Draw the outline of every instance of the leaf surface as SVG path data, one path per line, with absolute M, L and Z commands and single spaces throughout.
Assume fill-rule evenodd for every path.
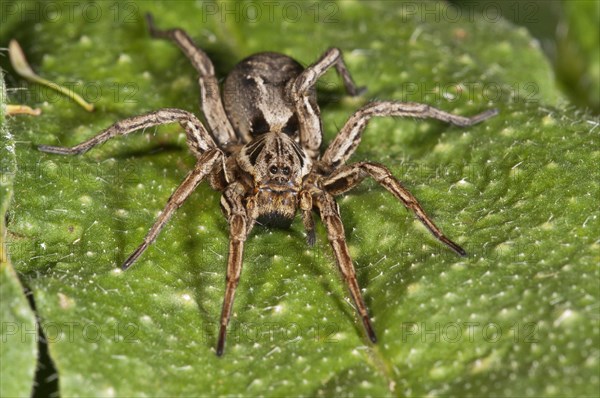
M 260 16 L 246 4 L 227 15 L 223 3 L 84 3 L 74 7 L 74 18 L 40 19 L 34 33 L 16 13 L 0 29 L 3 38 L 17 38 L 37 73 L 72 87 L 97 106 L 90 115 L 69 101 L 32 84 L 26 86 L 27 103 L 43 107 L 43 116 L 11 120 L 17 164 L 8 228 L 10 242 L 20 245 L 11 255 L 20 277 L 32 290 L 58 376 L 61 396 L 195 395 L 342 396 L 504 395 L 557 396 L 594 395 L 599 389 L 598 264 L 599 121 L 568 106 L 553 81 L 549 65 L 528 33 L 500 20 L 493 23 L 480 16 L 455 20 L 424 18 L 406 4 L 343 2 L 337 3 L 255 3 Z M 369 89 L 361 98 L 347 98 L 335 73 L 328 73 L 318 87 L 327 143 L 353 111 L 373 98 L 423 102 L 465 116 L 497 106 L 500 116 L 465 130 L 438 122 L 387 118 L 372 120 L 352 161 L 368 159 L 386 164 L 415 195 L 445 233 L 466 248 L 470 256 L 460 259 L 440 244 L 382 188 L 369 181 L 339 200 L 351 252 L 380 343 L 368 344 L 320 226 L 316 247 L 307 248 L 299 218 L 288 231 L 256 229 L 249 239 L 224 358 L 216 358 L 214 350 L 224 287 L 228 229 L 219 207 L 219 195 L 203 183 L 129 272 L 119 272 L 120 263 L 137 247 L 169 197 L 194 162 L 185 145 L 185 133 L 177 126 L 167 126 L 113 140 L 81 157 L 63 157 L 37 152 L 36 144 L 73 146 L 121 119 L 164 107 L 176 107 L 199 113 L 195 70 L 172 44 L 150 39 L 142 15 L 153 11 L 158 27 L 183 27 L 208 52 L 221 78 L 243 57 L 264 50 L 283 52 L 308 65 L 330 46 L 340 47 L 355 81 Z M 84 7 L 100 9 L 99 18 L 84 15 Z M 430 3 L 439 13 L 446 3 Z

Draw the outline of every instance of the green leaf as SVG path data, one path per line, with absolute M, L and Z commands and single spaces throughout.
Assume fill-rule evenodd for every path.
M 557 68 L 566 87 L 573 95 L 574 99 L 577 103 L 585 104 L 592 108 L 596 113 L 600 112 L 600 34 L 597 28 L 600 22 L 600 3 L 595 1 L 579 1 L 563 2 L 566 16 L 566 20 L 560 31 L 557 52 Z
M 343 1 L 338 3 L 149 3 L 82 3 L 52 19 L 40 16 L 34 33 L 22 13 L 10 12 L 0 34 L 19 41 L 37 73 L 59 83 L 69 83 L 97 108 L 92 114 L 34 84 L 26 84 L 28 104 L 43 107 L 43 116 L 12 120 L 18 169 L 8 227 L 9 239 L 21 243 L 12 258 L 21 280 L 31 287 L 58 376 L 61 396 L 193 395 L 416 396 L 432 395 L 573 396 L 597 394 L 599 388 L 598 261 L 599 120 L 568 106 L 554 83 L 549 65 L 526 31 L 499 20 L 492 22 L 478 15 L 450 21 L 444 3 L 427 3 L 439 19 L 413 3 Z M 184 27 L 211 57 L 221 77 L 246 55 L 267 50 L 287 53 L 307 66 L 331 45 L 340 47 L 354 79 L 370 91 L 360 98 L 347 98 L 335 73 L 328 73 L 319 88 L 327 142 L 354 111 L 372 98 L 422 102 L 465 116 L 497 106 L 501 115 L 472 128 L 460 129 L 436 121 L 372 119 L 353 161 L 367 159 L 384 163 L 403 181 L 447 235 L 465 247 L 470 256 L 459 259 L 427 233 L 397 201 L 372 181 L 339 199 L 350 249 L 380 343 L 369 345 L 336 268 L 321 226 L 315 248 L 305 246 L 301 222 L 297 219 L 289 231 L 256 229 L 249 239 L 224 358 L 215 357 L 216 331 L 223 296 L 228 230 L 219 208 L 219 195 L 203 183 L 185 204 L 131 271 L 119 272 L 120 263 L 137 247 L 176 186 L 194 164 L 180 127 L 169 126 L 116 139 L 80 157 L 63 157 L 37 152 L 36 144 L 74 145 L 121 119 L 163 107 L 176 107 L 199 113 L 196 74 L 183 55 L 170 43 L 150 40 L 142 16 L 153 11 L 158 27 Z M 9 7 L 43 7 L 37 2 L 18 3 Z
M 8 256 L 8 250 L 12 249 L 6 240 L 5 216 L 11 197 L 15 172 L 15 141 L 8 129 L 4 112 L 5 108 L 6 93 L 2 73 L 0 73 L 0 323 L 1 331 L 0 352 L 0 397 L 28 396 L 32 393 L 34 375 L 37 359 L 37 330 L 36 321 L 15 271 Z

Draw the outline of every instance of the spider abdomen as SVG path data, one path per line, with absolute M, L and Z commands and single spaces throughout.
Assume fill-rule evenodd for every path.
M 298 133 L 299 123 L 298 117 L 295 111 L 294 103 L 289 94 L 289 86 L 304 69 L 299 63 L 292 58 L 285 55 L 271 52 L 264 52 L 250 56 L 238 63 L 228 75 L 223 85 L 223 101 L 225 109 L 236 132 L 243 140 L 248 141 L 262 134 L 269 132 L 282 132 L 296 138 Z M 311 99 L 316 108 L 316 96 L 314 88 L 311 92 Z

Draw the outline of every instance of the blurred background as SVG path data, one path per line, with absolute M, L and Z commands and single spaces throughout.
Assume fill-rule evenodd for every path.
M 484 13 L 489 19 L 493 19 L 498 15 L 518 25 L 525 27 L 540 43 L 542 49 L 554 68 L 556 79 L 561 88 L 574 104 L 582 108 L 587 108 L 597 115 L 600 113 L 600 1 L 596 0 L 511 0 L 505 1 L 483 0 L 451 0 L 450 2 L 465 12 Z

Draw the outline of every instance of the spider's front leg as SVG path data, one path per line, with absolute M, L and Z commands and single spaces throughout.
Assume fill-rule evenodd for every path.
M 370 162 L 361 162 L 354 164 L 342 167 L 323 182 L 324 189 L 333 195 L 339 195 L 357 186 L 365 177 L 370 176 L 385 188 L 404 204 L 405 207 L 413 211 L 422 224 L 439 240 L 445 244 L 458 254 L 462 256 L 466 256 L 466 252 L 457 244 L 445 236 L 442 232 L 425 212 L 417 200 L 391 173 L 387 168 L 382 165 Z
M 42 145 L 37 148 L 41 151 L 55 154 L 70 155 L 83 154 L 95 146 L 103 143 L 112 138 L 122 135 L 126 135 L 140 129 L 177 122 L 186 130 L 188 146 L 197 159 L 197 163 L 193 171 L 188 174 L 185 179 L 169 199 L 165 208 L 145 238 L 143 243 L 129 256 L 122 266 L 123 270 L 129 268 L 154 240 L 160 231 L 173 214 L 189 196 L 202 180 L 212 171 L 214 166 L 222 159 L 223 154 L 216 146 L 215 142 L 198 119 L 192 114 L 184 110 L 167 108 L 146 114 L 125 119 L 116 123 L 95 136 L 73 147 L 63 147 Z
M 366 90 L 364 87 L 357 87 L 353 81 L 351 76 L 344 62 L 341 51 L 337 48 L 330 48 L 314 63 L 308 67 L 293 81 L 291 97 L 294 103 L 299 119 L 299 125 L 300 129 L 299 136 L 300 142 L 303 148 L 308 151 L 312 158 L 318 157 L 320 147 L 322 140 L 322 129 L 318 106 L 312 103 L 312 95 L 316 84 L 319 78 L 323 76 L 331 67 L 334 67 L 342 79 L 346 90 L 349 95 L 354 96 L 359 95 Z
M 375 116 L 386 116 L 428 118 L 440 120 L 459 126 L 470 126 L 481 122 L 497 114 L 498 109 L 491 109 L 471 117 L 465 117 L 448 113 L 425 104 L 406 102 L 399 102 L 386 101 L 382 102 L 373 102 L 361 108 L 350 117 L 343 127 L 324 153 L 322 159 L 325 164 L 334 168 L 346 162 L 353 153 L 360 142 L 362 134 L 369 120 Z
M 95 146 L 103 143 L 112 138 L 122 135 L 127 135 L 138 130 L 142 130 L 151 127 L 178 122 L 186 131 L 188 146 L 197 158 L 201 156 L 203 152 L 216 147 L 214 140 L 201 123 L 193 114 L 184 110 L 173 108 L 165 108 L 147 114 L 136 116 L 119 121 L 95 136 L 73 147 L 66 147 L 42 145 L 38 146 L 38 149 L 43 152 L 65 155 L 74 155 L 83 154 Z
M 237 142 L 234 130 L 228 118 L 224 109 L 217 80 L 212 62 L 206 53 L 196 45 L 185 31 L 178 28 L 166 30 L 160 30 L 155 25 L 152 15 L 148 13 L 146 17 L 150 33 L 155 38 L 160 38 L 172 41 L 179 47 L 190 61 L 199 74 L 199 83 L 201 94 L 201 101 L 203 110 L 207 121 L 212 133 L 222 149 L 229 143 Z
M 336 262 L 348 286 L 357 310 L 362 320 L 365 329 L 370 340 L 375 344 L 377 340 L 357 280 L 355 271 L 346 241 L 344 229 L 339 213 L 339 208 L 332 195 L 323 192 L 314 196 L 314 202 L 319 211 L 320 216 L 326 228 L 328 239 L 335 255 Z
M 219 334 L 216 353 L 219 356 L 223 355 L 227 330 L 227 328 L 231 315 L 235 293 L 241 274 L 243 257 L 244 243 L 248 235 L 254 224 L 254 220 L 248 215 L 243 203 L 243 199 L 246 193 L 246 191 L 240 183 L 234 182 L 226 188 L 221 198 L 221 204 L 222 208 L 227 215 L 230 231 L 229 251 L 226 278 L 226 286 L 222 309 Z
M 144 239 L 143 243 L 126 259 L 122 266 L 123 271 L 128 269 L 156 238 L 164 226 L 172 216 L 176 210 L 180 207 L 206 176 L 213 170 L 214 166 L 222 160 L 223 154 L 219 149 L 214 148 L 206 152 L 199 158 L 195 167 L 186 177 L 180 185 L 174 192 L 169 199 L 165 207 Z

